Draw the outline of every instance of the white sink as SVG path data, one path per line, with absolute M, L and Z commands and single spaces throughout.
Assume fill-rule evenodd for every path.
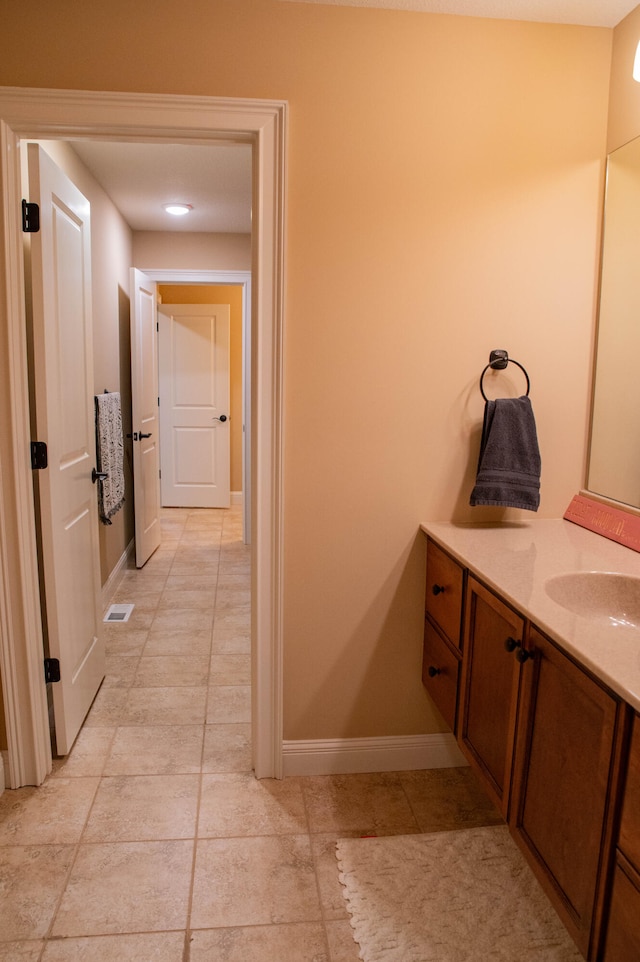
M 640 627 L 640 577 L 608 572 L 591 571 L 568 573 L 550 578 L 544 584 L 545 591 L 552 600 L 566 609 L 586 618 L 606 620 L 611 624 Z

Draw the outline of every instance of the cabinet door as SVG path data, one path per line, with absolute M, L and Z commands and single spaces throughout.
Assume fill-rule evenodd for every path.
M 532 867 L 582 952 L 587 956 L 598 935 L 591 925 L 599 914 L 598 897 L 603 876 L 602 868 L 611 838 L 610 789 L 617 774 L 622 728 L 622 707 L 612 695 L 575 664 L 536 630 L 532 628 L 528 646 L 533 653 L 533 662 L 524 679 L 518 738 L 518 755 L 511 823 L 512 832 L 529 858 Z
M 481 778 L 488 794 L 506 819 L 508 814 L 513 754 L 515 737 L 520 666 L 513 653 L 522 647 L 524 620 L 491 592 L 473 578 L 468 578 L 465 621 L 462 692 L 460 702 L 459 741 L 462 749 Z
M 610 910 L 603 962 L 637 962 L 640 957 L 640 880 L 631 867 L 620 858 L 615 870 L 610 906 Z

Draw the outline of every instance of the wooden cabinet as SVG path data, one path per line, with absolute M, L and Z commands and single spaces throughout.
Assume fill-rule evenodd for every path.
M 617 842 L 616 861 L 610 900 L 610 907 L 603 958 L 605 962 L 636 962 L 640 957 L 640 716 L 634 715 L 619 833 Z
M 461 748 L 481 778 L 488 794 L 506 819 L 508 815 L 515 737 L 521 662 L 514 657 L 522 648 L 525 620 L 473 577 L 469 577 L 466 592 L 463 671 L 458 726 L 458 737 Z
M 429 539 L 428 548 L 423 680 L 448 723 L 456 730 L 459 745 L 502 814 L 525 857 L 584 956 L 594 962 L 640 962 L 640 716 L 635 716 L 621 815 L 620 806 L 630 710 L 627 705 L 495 593 Z M 617 815 L 620 823 L 617 850 L 615 836 Z
M 427 567 L 422 681 L 448 726 L 455 730 L 459 681 L 460 652 L 460 641 L 464 584 L 464 569 L 436 544 L 429 539 L 427 547 Z
M 585 957 L 595 957 L 606 876 L 606 852 L 610 850 L 613 827 L 613 797 L 618 778 L 625 706 L 537 630 L 531 627 L 527 644 L 532 656 L 523 672 L 510 826 L 533 869 Z

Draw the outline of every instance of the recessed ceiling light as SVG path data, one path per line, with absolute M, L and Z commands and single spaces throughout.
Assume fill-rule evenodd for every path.
M 174 203 L 176 204 L 168 204 L 164 205 L 165 211 L 170 214 L 176 216 L 182 216 L 187 214 L 193 209 L 191 204 L 181 204 Z

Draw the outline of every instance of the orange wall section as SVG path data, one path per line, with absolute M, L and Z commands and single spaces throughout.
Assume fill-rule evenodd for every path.
M 0 20 L 0 84 L 276 99 L 289 101 L 287 169 L 284 396 L 284 735 L 289 740 L 423 734 L 445 727 L 419 681 L 424 595 L 424 542 L 418 530 L 420 520 L 523 520 L 524 512 L 468 508 L 484 408 L 477 382 L 492 348 L 505 348 L 528 370 L 543 462 L 541 516 L 560 516 L 584 479 L 612 30 L 266 0 L 136 0 L 5 3 Z M 502 388 L 517 393 L 523 389 L 516 369 Z
M 241 492 L 243 487 L 242 474 L 242 288 L 237 285 L 170 285 L 162 284 L 157 287 L 164 304 L 230 304 L 230 403 L 231 439 L 231 492 Z

